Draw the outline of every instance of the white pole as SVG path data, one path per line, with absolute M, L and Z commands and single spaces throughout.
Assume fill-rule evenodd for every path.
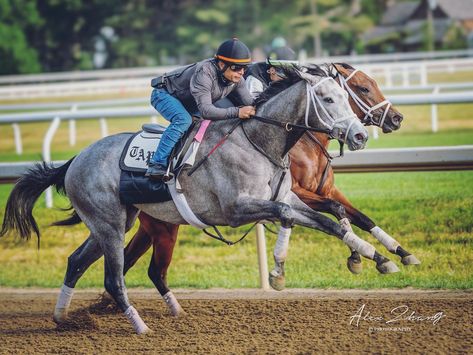
M 405 64 L 402 68 L 402 80 L 403 84 L 401 84 L 405 87 L 409 87 L 409 68 Z
M 384 68 L 385 82 L 386 87 L 392 87 L 393 85 L 392 79 L 391 66 L 387 66 Z
M 100 121 L 101 132 L 102 138 L 108 136 L 108 130 L 107 123 L 105 118 L 101 118 Z
M 438 111 L 437 104 L 432 104 L 431 107 L 431 120 L 432 132 L 434 132 L 434 133 L 438 131 Z M 439 94 L 440 90 L 439 86 L 435 86 L 434 91 L 433 89 L 433 94 Z
M 75 146 L 76 142 L 76 124 L 75 120 L 71 119 L 70 121 L 69 119 L 69 140 L 70 146 Z M 77 111 L 77 106 L 75 103 L 71 108 L 71 112 L 73 112 Z
M 378 131 L 378 127 L 376 126 L 372 126 L 372 133 L 373 139 L 377 140 L 379 137 Z
M 70 146 L 75 146 L 76 142 L 76 121 L 74 120 L 69 120 L 69 138 Z
M 16 151 L 17 155 L 21 155 L 23 151 L 22 148 L 22 144 L 20 127 L 19 124 L 15 123 L 12 124 L 13 130 L 15 143 Z
M 428 81 L 427 69 L 425 63 L 422 63 L 420 67 L 420 71 L 421 75 L 420 82 L 421 85 L 427 85 Z
M 42 153 L 44 162 L 49 163 L 51 162 L 51 143 L 55 133 L 59 126 L 60 122 L 60 118 L 56 116 L 53 120 L 50 126 L 47 131 L 43 141 Z M 45 192 L 46 206 L 47 208 L 51 208 L 53 205 L 52 195 L 52 191 L 51 187 L 48 187 Z
M 256 224 L 256 231 L 257 249 L 259 270 L 260 282 L 260 287 L 264 290 L 269 290 L 270 288 L 268 277 L 269 277 L 267 257 L 266 251 L 266 247 L 264 227 L 262 224 Z

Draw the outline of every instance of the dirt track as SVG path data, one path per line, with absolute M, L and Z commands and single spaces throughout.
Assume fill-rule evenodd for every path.
M 46 290 L 16 290 L 0 288 L 0 353 L 136 353 L 143 352 L 166 353 L 258 353 L 333 353 L 346 352 L 393 353 L 473 353 L 473 291 L 353 291 L 288 290 L 280 293 L 251 290 L 175 291 L 176 295 L 188 315 L 178 319 L 169 316 L 163 303 L 154 290 L 131 290 L 130 299 L 154 333 L 143 336 L 133 335 L 131 326 L 114 307 L 96 304 L 99 291 L 78 291 L 72 302 L 70 322 L 58 329 L 51 319 L 57 292 Z M 389 312 L 397 307 L 398 315 L 407 309 L 401 306 L 409 307 L 398 321 L 386 323 L 396 317 Z

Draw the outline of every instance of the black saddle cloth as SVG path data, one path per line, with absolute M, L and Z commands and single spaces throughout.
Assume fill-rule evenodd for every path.
M 172 198 L 166 184 L 161 181 L 152 180 L 144 176 L 144 172 L 134 172 L 122 170 L 120 180 L 120 193 L 119 191 L 120 201 L 124 204 L 149 203 L 155 203 L 170 201 Z
M 149 203 L 157 203 L 172 200 L 168 187 L 164 182 L 160 181 L 152 180 L 144 176 L 145 171 L 131 169 L 131 170 L 125 168 L 124 165 L 120 164 L 121 171 L 119 191 L 120 201 L 124 204 Z M 187 149 L 192 141 L 189 137 L 194 137 L 197 128 L 200 124 L 200 120 L 194 120 L 190 128 L 177 143 L 172 152 L 169 159 L 172 161 L 174 156 L 182 149 Z M 149 132 L 162 133 L 164 127 L 151 124 L 143 125 L 143 129 Z M 180 167 L 181 161 L 177 161 L 176 167 L 170 166 L 175 175 Z M 123 156 L 126 151 L 130 141 L 133 137 L 132 136 L 126 145 L 120 161 L 123 161 Z

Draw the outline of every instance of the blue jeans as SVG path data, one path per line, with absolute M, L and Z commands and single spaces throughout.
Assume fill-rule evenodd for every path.
M 152 162 L 165 166 L 167 166 L 170 153 L 175 145 L 182 136 L 189 128 L 192 122 L 192 117 L 179 100 L 171 95 L 164 89 L 153 89 L 151 96 L 151 105 L 170 123 L 163 134 L 156 151 L 152 159 Z

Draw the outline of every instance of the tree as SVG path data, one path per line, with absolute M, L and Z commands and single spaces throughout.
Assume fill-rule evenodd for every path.
M 30 45 L 29 40 L 29 36 L 35 27 L 41 24 L 41 20 L 35 6 L 35 0 L 21 0 L 16 1 L 0 0 L 0 74 L 36 73 L 41 71 L 41 67 L 37 50 Z

